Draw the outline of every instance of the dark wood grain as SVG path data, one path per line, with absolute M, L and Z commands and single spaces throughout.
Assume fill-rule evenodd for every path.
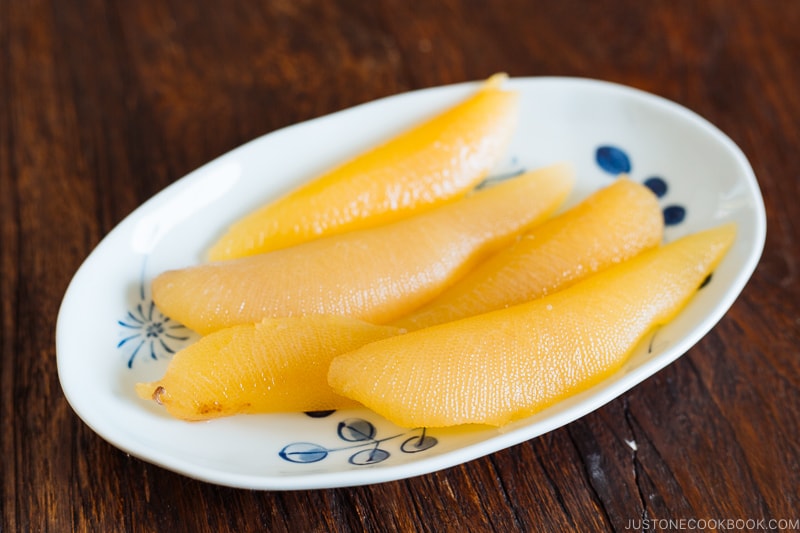
M 794 0 L 500 1 L 385 2 L 285 0 L 255 2 L 82 0 L 66 2 L 0 0 L 0 322 L 2 329 L 0 368 L 0 531 L 14 531 L 624 531 L 644 519 L 800 519 L 800 206 L 800 3 Z M 195 481 L 127 456 L 98 437 L 73 414 L 60 390 L 56 368 L 54 327 L 60 301 L 74 272 L 100 239 L 140 203 L 201 164 L 257 136 L 297 122 L 398 92 L 481 78 L 501 69 L 513 76 L 566 75 L 606 79 L 654 92 L 699 112 L 729 134 L 751 160 L 764 195 L 769 229 L 764 256 L 746 290 L 716 328 L 684 357 L 607 406 L 563 428 L 482 459 L 425 476 L 372 486 L 316 491 L 264 492 L 229 489 Z

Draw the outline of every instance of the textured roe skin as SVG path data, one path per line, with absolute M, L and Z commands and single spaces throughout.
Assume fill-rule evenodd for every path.
M 354 401 L 335 394 L 327 384 L 327 370 L 332 357 L 368 343 L 400 333 L 399 329 L 388 326 L 377 326 L 353 319 L 320 316 L 315 317 L 267 319 L 262 322 L 231 327 L 208 335 L 176 354 L 171 361 L 162 379 L 151 383 L 139 383 L 136 387 L 137 394 L 144 399 L 153 399 L 165 407 L 171 416 L 186 420 L 204 420 L 240 414 L 310 411 L 336 409 L 355 405 Z
M 333 359 L 329 373 L 329 383 L 336 392 L 358 401 L 398 425 L 409 427 L 438 427 L 473 423 L 499 426 L 537 412 L 573 394 L 586 390 L 618 370 L 641 340 L 655 327 L 668 322 L 685 306 L 730 247 L 736 234 L 732 224 L 688 236 L 657 249 L 652 249 L 563 290 L 528 303 L 378 341 Z
M 596 192 L 578 205 L 530 230 L 511 246 L 492 256 L 432 301 L 393 324 L 411 330 L 418 329 L 526 302 L 560 290 L 598 271 L 628 259 L 644 250 L 659 245 L 663 239 L 664 218 L 656 197 L 647 187 L 627 179 L 620 178 L 611 185 Z
M 337 235 L 264 254 L 165 272 L 155 278 L 151 286 L 154 301 L 165 315 L 202 334 L 239 324 L 258 322 L 266 317 L 321 315 L 343 315 L 375 323 L 385 323 L 398 318 L 432 298 L 487 257 L 514 241 L 517 236 L 549 217 L 566 198 L 574 181 L 571 167 L 556 165 L 528 173 L 480 190 L 458 201 L 401 221 L 374 228 Z

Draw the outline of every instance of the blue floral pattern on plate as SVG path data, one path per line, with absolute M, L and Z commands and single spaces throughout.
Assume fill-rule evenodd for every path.
M 148 354 L 151 359 L 156 360 L 163 357 L 170 357 L 186 345 L 194 337 L 190 330 L 181 324 L 175 322 L 159 311 L 151 298 L 146 297 L 145 284 L 142 278 L 139 289 L 139 300 L 117 324 L 123 329 L 123 338 L 117 343 L 117 348 L 127 350 L 127 368 L 132 368 L 137 355 Z
M 327 458 L 329 454 L 336 452 L 359 450 L 349 456 L 348 461 L 351 465 L 362 466 L 377 464 L 390 458 L 391 454 L 382 444 L 405 437 L 399 447 L 400 452 L 408 454 L 422 452 L 435 446 L 438 442 L 436 438 L 429 435 L 425 428 L 419 428 L 409 431 L 378 438 L 375 425 L 369 421 L 362 418 L 349 418 L 339 422 L 337 429 L 338 439 L 348 444 L 335 448 L 329 448 L 314 443 L 304 442 L 294 442 L 283 447 L 279 453 L 280 458 L 293 463 L 314 463 Z

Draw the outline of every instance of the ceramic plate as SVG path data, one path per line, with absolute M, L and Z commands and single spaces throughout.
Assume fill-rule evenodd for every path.
M 764 207 L 753 171 L 737 146 L 711 124 L 685 108 L 641 91 L 599 81 L 563 78 L 517 78 L 507 84 L 521 93 L 521 122 L 507 157 L 493 173 L 499 176 L 562 161 L 573 162 L 579 179 L 567 204 L 572 204 L 626 172 L 658 193 L 665 217 L 667 240 L 729 221 L 738 223 L 738 239 L 709 282 L 680 315 L 633 355 L 621 371 L 593 388 L 536 415 L 499 429 L 464 427 L 446 430 L 400 429 L 364 408 L 331 412 L 241 416 L 201 423 L 188 423 L 170 419 L 162 408 L 134 396 L 133 383 L 160 378 L 173 352 L 196 340 L 192 333 L 162 316 L 149 297 L 149 281 L 160 271 L 199 263 L 208 247 L 230 223 L 268 199 L 276 197 L 323 170 L 468 95 L 478 84 L 463 84 L 419 91 L 387 98 L 268 134 L 236 149 L 179 180 L 133 212 L 101 242 L 77 272 L 64 297 L 57 324 L 58 371 L 65 396 L 78 415 L 105 440 L 136 457 L 194 478 L 232 487 L 280 490 L 360 485 L 410 477 L 453 466 L 530 439 L 565 424 L 607 403 L 679 357 L 713 327 L 740 293 L 760 257 L 765 236 Z

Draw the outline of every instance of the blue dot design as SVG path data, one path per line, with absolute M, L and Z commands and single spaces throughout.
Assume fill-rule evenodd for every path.
M 625 174 L 630 174 L 632 169 L 631 159 L 627 152 L 618 146 L 610 145 L 600 145 L 595 152 L 595 160 L 598 166 L 605 172 L 615 177 Z M 683 222 L 687 214 L 686 208 L 681 205 L 673 204 L 662 208 L 665 226 L 674 226 Z M 648 188 L 660 199 L 667 195 L 669 188 L 667 180 L 660 176 L 652 176 L 645 179 L 643 183 Z

